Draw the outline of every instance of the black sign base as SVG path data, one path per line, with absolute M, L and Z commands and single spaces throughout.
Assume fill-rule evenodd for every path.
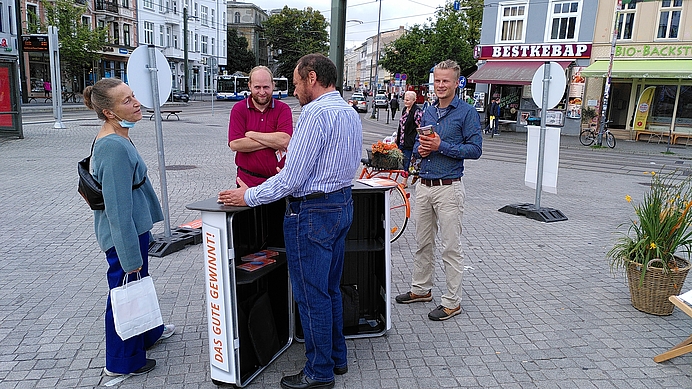
M 541 208 L 536 208 L 533 204 L 526 203 L 522 204 L 513 204 L 502 207 L 498 211 L 515 215 L 524 216 L 531 219 L 546 222 L 564 221 L 569 219 L 560 211 L 552 208 L 539 207 Z
M 162 234 L 156 234 L 150 243 L 148 252 L 150 256 L 159 257 L 163 257 L 174 252 L 180 251 L 188 245 L 195 244 L 200 244 L 202 240 L 202 229 L 196 229 L 179 227 L 175 229 L 171 230 L 171 237 L 167 238 Z

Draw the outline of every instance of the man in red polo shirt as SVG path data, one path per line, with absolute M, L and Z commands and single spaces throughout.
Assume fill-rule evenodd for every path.
M 228 131 L 229 147 L 236 152 L 235 162 L 237 167 L 237 176 L 250 187 L 256 186 L 277 173 L 277 168 L 284 168 L 286 150 L 293 131 L 291 108 L 286 104 L 271 97 L 274 88 L 273 75 L 270 69 L 264 66 L 257 66 L 250 71 L 248 84 L 251 94 L 248 98 L 235 104 L 231 111 Z

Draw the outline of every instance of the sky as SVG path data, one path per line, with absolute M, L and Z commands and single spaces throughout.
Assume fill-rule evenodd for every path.
M 444 6 L 446 0 L 381 0 L 382 4 L 380 24 L 381 32 L 394 30 L 402 26 L 409 28 L 416 24 L 429 24 L 428 19 L 433 17 L 437 8 Z M 377 35 L 379 6 L 379 0 L 347 0 L 346 27 L 346 40 L 345 45 L 346 49 L 355 47 L 366 41 L 368 37 Z M 251 2 L 265 10 L 280 9 L 287 6 L 301 10 L 310 7 L 322 13 L 329 22 L 331 18 L 331 0 L 239 0 L 243 2 Z

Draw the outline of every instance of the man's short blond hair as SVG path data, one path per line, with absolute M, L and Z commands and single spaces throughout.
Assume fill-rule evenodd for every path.
M 435 67 L 434 70 L 443 69 L 445 70 L 450 69 L 454 71 L 455 73 L 455 79 L 458 79 L 460 75 L 460 66 L 454 61 L 450 59 L 438 63 Z
M 252 68 L 250 72 L 249 71 L 248 83 L 251 83 L 253 74 L 257 71 L 262 70 L 266 71 L 269 75 L 272 80 L 272 83 L 274 83 L 273 78 L 273 74 L 271 70 L 266 66 L 259 65 Z

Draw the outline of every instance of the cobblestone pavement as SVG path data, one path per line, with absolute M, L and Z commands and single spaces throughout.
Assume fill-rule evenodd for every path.
M 692 331 L 692 320 L 677 309 L 671 316 L 658 317 L 641 313 L 631 306 L 624 274 L 612 274 L 604 255 L 614 240 L 616 228 L 632 216 L 631 206 L 623 200 L 627 193 L 637 200 L 646 190 L 647 177 L 562 167 L 559 172 L 558 194 L 543 194 L 541 205 L 561 210 L 570 220 L 546 224 L 496 211 L 510 203 L 533 202 L 535 191 L 524 186 L 524 164 L 492 157 L 468 162 L 464 179 L 467 193 L 463 236 L 466 256 L 462 306 L 463 313 L 445 322 L 429 322 L 426 314 L 438 304 L 445 278 L 438 262 L 432 302 L 403 305 L 392 303 L 392 327 L 386 336 L 348 341 L 349 373 L 336 378 L 336 388 L 692 388 L 692 355 L 685 355 L 657 365 L 652 358 L 686 338 Z M 76 191 L 75 163 L 86 155 L 100 123 L 95 119 L 69 122 L 65 130 L 54 130 L 47 124 L 24 126 L 25 139 L 0 139 L 0 218 L 5 226 L 0 245 L 0 388 L 66 388 L 102 386 L 111 379 L 100 375 L 105 362 L 103 319 L 107 288 L 104 257 L 93 236 L 93 215 Z M 129 378 L 117 386 L 124 388 L 214 388 L 209 372 L 201 246 L 192 246 L 162 258 L 151 258 L 150 270 L 155 280 L 165 321 L 175 323 L 178 333 L 148 353 L 159 362 L 155 370 L 147 375 Z M 234 182 L 233 155 L 226 145 L 227 111 L 214 115 L 182 115 L 181 121 L 163 121 L 166 165 L 179 167 L 167 171 L 171 226 L 176 226 L 200 217 L 184 205 L 211 197 Z M 415 223 L 411 223 L 403 237 L 392 245 L 392 295 L 409 290 Z M 303 344 L 295 343 L 247 387 L 252 389 L 277 387 L 282 374 L 297 372 L 304 364 Z M 131 131 L 132 139 L 148 164 L 151 182 L 160 191 L 154 121 L 143 120 Z M 666 146 L 620 141 L 612 156 L 659 155 Z M 484 143 L 488 155 L 501 146 L 522 142 L 523 134 L 505 134 Z M 563 138 L 564 150 L 582 150 L 574 136 Z M 369 122 L 367 128 L 382 128 L 383 135 L 391 132 L 392 125 Z M 688 149 L 675 147 L 681 161 L 688 157 Z M 153 232 L 163 232 L 161 222 Z

